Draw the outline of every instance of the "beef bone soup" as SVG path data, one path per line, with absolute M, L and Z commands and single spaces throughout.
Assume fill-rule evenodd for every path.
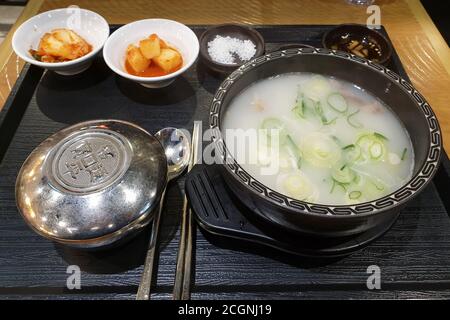
M 222 131 L 227 147 L 233 156 L 248 173 L 271 189 L 300 200 L 327 205 L 344 205 L 370 201 L 384 196 L 398 189 L 412 177 L 414 158 L 412 144 L 408 134 L 402 124 L 390 108 L 369 93 L 348 82 L 334 78 L 308 73 L 290 73 L 262 80 L 250 86 L 233 99 L 224 116 L 222 123 Z M 240 137 L 246 137 L 238 142 L 234 141 Z M 252 137 L 256 137 L 257 141 L 252 141 Z

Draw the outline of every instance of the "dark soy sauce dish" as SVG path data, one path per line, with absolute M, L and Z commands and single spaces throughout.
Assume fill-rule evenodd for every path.
M 347 24 L 345 25 L 341 25 L 331 30 L 325 34 L 322 41 L 324 47 L 328 49 L 344 51 L 380 64 L 387 62 L 390 57 L 392 52 L 392 48 L 389 42 L 382 34 L 363 25 L 353 24 Z

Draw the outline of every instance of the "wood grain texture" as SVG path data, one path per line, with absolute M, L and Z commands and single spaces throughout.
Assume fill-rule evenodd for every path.
M 440 292 L 423 290 L 419 291 L 385 290 L 362 291 L 352 290 L 308 291 L 306 290 L 293 293 L 279 292 L 275 291 L 262 293 L 260 292 L 252 294 L 252 298 L 259 300 L 296 300 L 300 299 L 311 300 L 332 300 L 355 299 L 373 300 L 374 299 L 443 299 L 448 300 L 450 297 L 450 290 L 445 290 Z M 207 299 L 216 300 L 243 300 L 248 299 L 248 292 L 231 292 L 227 293 L 212 293 L 207 296 Z M 192 300 L 204 300 L 206 296 L 193 293 L 191 297 Z
M 16 29 L 25 21 L 37 13 L 43 2 L 43 0 L 30 0 L 10 30 L 7 36 L 1 44 L 0 47 L 0 111 L 4 104 L 24 64 L 25 63 L 14 54 L 12 47 L 12 36 Z
M 63 77 L 31 67 L 28 74 L 36 73 L 39 84 L 30 87 L 28 106 L 0 166 L 0 299 L 134 299 L 140 279 L 149 233 L 143 233 L 127 245 L 110 251 L 93 253 L 64 248 L 42 238 L 29 229 L 18 214 L 14 199 L 14 182 L 21 164 L 34 147 L 51 134 L 70 124 L 97 118 L 116 118 L 135 122 L 152 133 L 166 126 L 175 126 L 192 130 L 193 120 L 202 120 L 206 129 L 210 101 L 221 80 L 208 73 L 200 63 L 181 77 L 169 88 L 152 91 L 114 75 L 99 57 L 91 69 L 76 77 Z M 365 249 L 345 258 L 328 261 L 319 261 L 296 258 L 266 248 L 244 244 L 209 236 L 196 229 L 194 254 L 195 258 L 192 299 L 245 298 L 259 299 L 274 298 L 308 299 L 327 298 L 448 298 L 450 287 L 450 218 L 435 186 L 448 191 L 448 164 L 447 162 L 439 184 L 433 183 L 405 209 L 392 230 Z M 163 217 L 161 247 L 157 282 L 152 299 L 170 299 L 174 281 L 184 180 L 180 179 L 169 187 Z M 297 27 L 263 28 L 258 29 L 268 42 L 269 51 L 288 41 L 299 41 L 318 44 L 325 27 L 315 26 L 302 29 L 302 38 L 294 36 L 300 33 Z M 65 290 L 67 265 L 78 264 L 82 271 L 82 291 Z M 366 289 L 367 266 L 377 264 L 382 272 L 382 291 L 370 291 Z M 10 123 L 0 116 L 0 128 Z M 20 97 L 28 96 L 26 89 Z M 13 104 L 7 104 L 6 108 L 13 108 Z M 203 28 L 196 28 L 198 34 Z

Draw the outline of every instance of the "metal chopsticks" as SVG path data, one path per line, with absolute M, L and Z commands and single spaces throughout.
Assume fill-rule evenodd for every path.
M 175 280 L 173 292 L 173 300 L 186 300 L 190 298 L 190 292 L 192 260 L 194 222 L 192 213 L 188 206 L 188 201 L 186 195 L 184 198 L 182 216 L 180 241 L 177 259 Z M 199 153 L 201 152 L 200 147 L 201 122 L 194 122 L 194 125 L 191 144 L 192 148 L 191 160 L 189 164 L 188 170 L 189 172 L 198 161 Z
M 146 258 L 144 264 L 144 269 L 138 290 L 136 297 L 136 300 L 150 300 L 150 293 L 151 285 L 153 281 L 154 267 L 156 258 L 157 240 L 159 231 L 159 227 L 164 203 L 165 189 L 161 197 L 162 200 L 160 202 L 158 211 L 153 221 L 151 237 L 147 251 Z

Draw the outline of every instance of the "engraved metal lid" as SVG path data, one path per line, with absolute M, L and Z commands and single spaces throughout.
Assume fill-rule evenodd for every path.
M 16 200 L 19 210 L 27 223 L 40 234 L 55 241 L 80 247 L 95 247 L 109 244 L 147 224 L 167 182 L 167 162 L 164 151 L 157 139 L 138 126 L 127 122 L 115 120 L 99 120 L 80 123 L 59 131 L 41 143 L 29 156 L 24 163 L 18 175 L 16 183 Z

